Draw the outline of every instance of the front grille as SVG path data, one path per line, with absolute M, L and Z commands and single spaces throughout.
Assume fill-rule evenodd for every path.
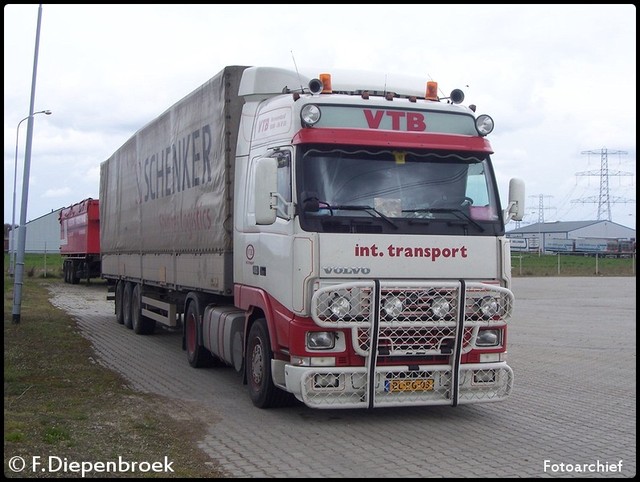
M 418 356 L 451 355 L 453 350 L 455 339 L 455 327 L 445 327 L 441 328 L 425 328 L 421 329 L 407 328 L 381 328 L 379 332 L 378 345 L 378 354 L 382 356 Z M 368 353 L 371 339 L 370 330 L 358 329 L 356 351 L 363 356 Z M 470 350 L 469 342 L 472 338 L 473 328 L 465 328 L 463 340 L 463 353 Z
M 459 329 L 463 327 L 460 352 L 465 353 L 473 348 L 479 327 L 503 326 L 511 316 L 513 304 L 513 294 L 508 290 L 498 286 L 481 283 L 446 282 L 429 284 L 422 283 L 382 282 L 365 281 L 325 286 L 317 290 L 312 299 L 312 317 L 318 325 L 329 328 L 350 328 L 354 350 L 362 356 L 368 356 L 375 336 L 378 348 L 377 356 L 435 356 L 452 354 Z M 483 301 L 493 309 L 482 311 Z

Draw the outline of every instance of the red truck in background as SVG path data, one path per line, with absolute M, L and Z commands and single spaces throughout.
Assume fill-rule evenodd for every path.
M 101 274 L 100 239 L 99 200 L 89 198 L 61 210 L 59 217 L 60 225 L 60 237 L 61 241 L 60 252 L 64 260 L 63 264 L 64 282 L 74 284 L 78 284 L 82 278 L 89 282 L 91 278 L 99 278 Z

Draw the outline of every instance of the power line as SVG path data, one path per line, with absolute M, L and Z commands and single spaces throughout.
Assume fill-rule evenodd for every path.
M 544 202 L 544 197 L 552 197 L 550 196 L 546 196 L 542 194 L 540 194 L 536 196 L 534 195 L 528 197 L 538 197 L 539 201 L 538 202 L 538 223 L 544 224 L 543 223 L 545 222 L 544 217 L 544 209 L 545 211 Z M 545 208 L 548 209 L 552 209 L 550 208 Z
M 606 220 L 611 221 L 611 203 L 635 203 L 635 200 L 617 197 L 610 198 L 609 187 L 609 177 L 616 176 L 632 176 L 633 173 L 621 171 L 611 171 L 608 167 L 608 154 L 626 155 L 627 151 L 610 151 L 604 147 L 599 150 L 582 151 L 582 154 L 600 154 L 601 162 L 600 169 L 595 171 L 585 171 L 576 173 L 577 176 L 600 176 L 600 182 L 599 197 L 592 196 L 573 200 L 570 202 L 591 203 L 597 203 L 598 207 L 597 220 Z

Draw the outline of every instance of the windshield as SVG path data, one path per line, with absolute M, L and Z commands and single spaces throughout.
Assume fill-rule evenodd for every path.
M 503 232 L 499 201 L 488 155 L 469 153 L 442 153 L 430 151 L 366 150 L 358 149 L 309 147 L 299 152 L 297 173 L 298 201 L 302 228 L 309 231 L 332 232 L 369 232 L 487 235 L 495 236 Z

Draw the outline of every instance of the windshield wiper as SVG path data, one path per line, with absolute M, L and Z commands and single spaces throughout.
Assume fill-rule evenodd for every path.
M 364 211 L 369 213 L 373 212 L 395 229 L 398 229 L 398 226 L 388 217 L 381 212 L 374 208 L 370 206 L 364 205 L 330 205 L 326 203 L 321 202 L 322 207 L 331 210 L 345 210 Z
M 411 212 L 418 213 L 416 212 L 446 213 L 450 213 L 454 214 L 457 218 L 467 222 L 466 224 L 470 223 L 476 227 L 480 232 L 484 232 L 485 230 L 480 224 L 475 221 L 467 214 L 463 211 L 459 209 L 453 208 L 419 208 L 421 209 L 402 210 L 402 212 Z
M 301 193 L 302 203 L 302 209 L 306 212 L 317 212 L 321 209 L 327 209 L 333 217 L 333 210 L 347 210 L 364 211 L 369 213 L 373 212 L 395 229 L 399 227 L 388 217 L 373 207 L 366 205 L 332 205 L 325 201 L 320 200 L 316 192 L 312 191 L 304 191 Z

